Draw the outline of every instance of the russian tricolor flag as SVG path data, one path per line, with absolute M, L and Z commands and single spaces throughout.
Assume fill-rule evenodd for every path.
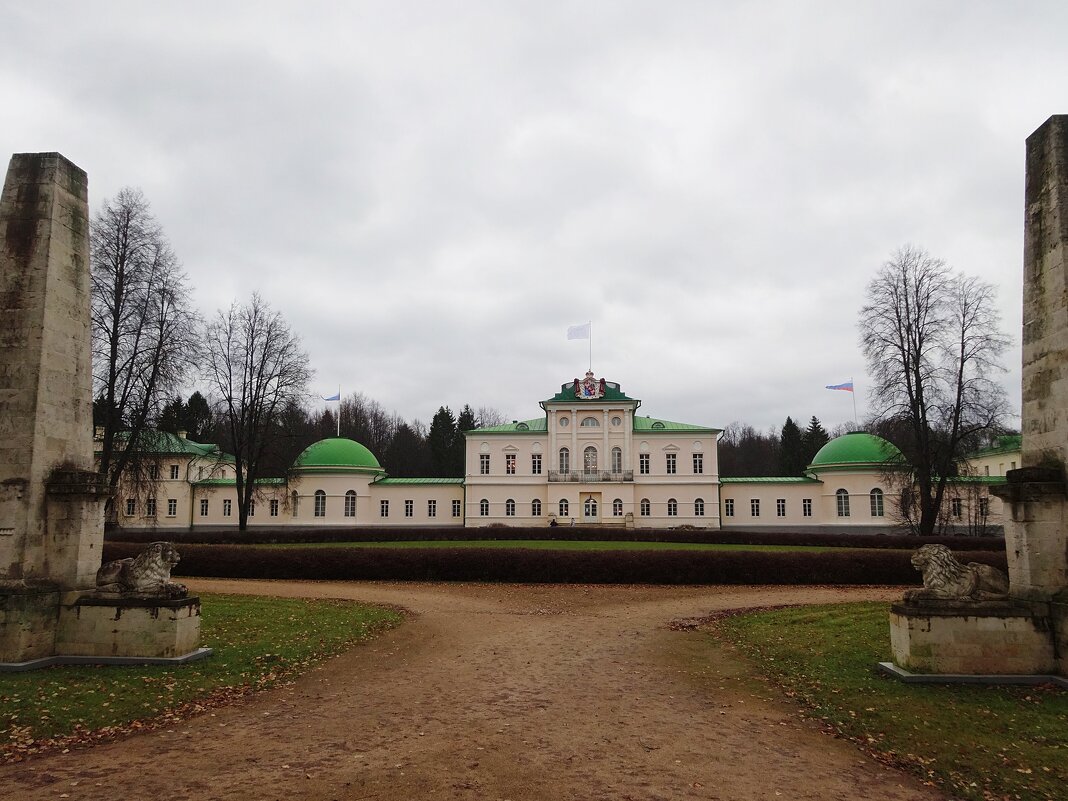
M 841 390 L 845 391 L 854 392 L 853 380 L 836 385 L 828 385 L 824 388 L 831 390 Z

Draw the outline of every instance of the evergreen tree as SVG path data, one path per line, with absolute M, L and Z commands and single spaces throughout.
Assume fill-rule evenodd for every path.
M 452 466 L 455 443 L 457 436 L 456 422 L 452 412 L 447 406 L 441 406 L 433 417 L 428 434 L 428 443 L 434 476 L 447 477 L 453 475 Z
M 805 459 L 802 441 L 802 432 L 795 422 L 788 415 L 780 433 L 780 470 L 783 476 L 798 476 L 803 475 L 804 470 L 808 463 Z
M 807 466 L 812 460 L 820 449 L 829 442 L 829 436 L 816 416 L 812 416 L 809 426 L 802 435 L 802 447 L 803 463 Z
M 463 477 L 465 469 L 465 447 L 466 443 L 464 432 L 476 429 L 476 420 L 475 413 L 469 405 L 465 404 L 457 419 L 454 439 L 450 450 L 449 477 Z

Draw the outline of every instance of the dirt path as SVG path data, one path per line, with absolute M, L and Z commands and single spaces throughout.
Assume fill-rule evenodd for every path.
M 104 745 L 0 768 L 0 799 L 345 799 L 552 799 L 724 799 L 935 799 L 943 797 L 911 778 L 869 760 L 849 744 L 823 735 L 799 720 L 795 710 L 754 697 L 737 686 L 738 663 L 723 649 L 708 655 L 707 637 L 665 628 L 671 618 L 703 616 L 716 609 L 779 603 L 815 603 L 890 597 L 891 593 L 874 589 L 709 587 L 705 588 L 243 582 L 194 579 L 193 590 L 347 598 L 401 605 L 416 613 L 405 625 L 308 673 L 293 684 L 173 727 Z

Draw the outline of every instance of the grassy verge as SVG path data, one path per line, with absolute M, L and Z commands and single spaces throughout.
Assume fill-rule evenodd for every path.
M 717 630 L 741 648 L 767 677 L 813 716 L 886 762 L 905 767 L 966 799 L 1019 799 L 1025 801 L 1063 799 L 1068 780 L 1068 693 L 1053 687 L 908 686 L 873 672 L 873 662 L 889 660 L 888 606 L 884 604 L 853 604 L 770 611 L 719 620 Z
M 107 737 L 125 731 L 169 723 L 242 694 L 280 682 L 400 621 L 398 613 L 345 601 L 261 598 L 243 596 L 203 595 L 202 644 L 216 649 L 213 657 L 184 666 L 79 667 L 67 666 L 16 674 L 0 674 L 0 757 L 11 760 L 48 748 Z
M 638 541 L 524 540 L 425 540 L 421 541 L 353 542 L 285 543 L 254 546 L 273 548 L 479 548 L 591 551 L 693 550 L 698 551 L 842 551 L 850 548 L 797 545 L 760 545 L 721 543 L 694 543 Z

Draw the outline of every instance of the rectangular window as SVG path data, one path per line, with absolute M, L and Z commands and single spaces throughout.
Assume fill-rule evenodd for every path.
M 480 474 L 484 475 L 488 475 L 490 472 L 490 454 L 480 454 Z
M 436 500 L 428 500 L 428 506 L 427 513 L 428 517 L 432 518 L 436 517 Z
M 154 481 L 159 479 L 160 470 L 158 464 L 152 464 L 149 466 L 148 475 L 150 480 Z
M 649 454 L 643 454 L 645 453 L 639 455 L 639 470 L 640 474 L 645 475 L 649 474 L 650 470 L 650 458 Z
M 676 453 L 668 453 L 666 456 L 666 474 L 676 474 Z
M 200 516 L 207 516 L 209 508 L 209 501 L 206 499 L 200 499 Z
M 781 498 L 776 500 L 776 517 L 786 517 L 786 499 Z
M 410 518 L 414 516 L 414 500 L 404 500 L 404 517 Z
M 248 517 L 255 517 L 255 500 L 250 498 L 248 506 Z
M 979 513 L 980 517 L 985 518 L 989 516 L 989 498 L 985 497 L 978 498 Z
M 168 499 L 167 504 L 167 517 L 176 517 L 177 511 L 177 499 Z
M 693 453 L 692 457 L 693 461 L 693 474 L 703 474 L 703 453 Z
M 760 499 L 751 499 L 751 517 L 760 517 Z
M 804 517 L 812 517 L 812 499 L 808 498 L 802 499 L 802 508 Z
M 532 454 L 531 461 L 532 475 L 540 475 L 542 472 L 542 458 L 541 454 Z
M 459 500 L 452 500 L 452 517 L 456 518 L 461 516 L 462 512 L 461 501 Z
M 380 517 L 385 518 L 389 516 L 389 500 L 380 500 Z
M 272 517 L 277 517 L 279 513 L 279 501 L 276 499 L 271 499 L 269 505 L 269 515 Z
M 1015 470 L 1016 468 L 1016 463 L 1017 462 L 1013 461 L 1011 462 L 1010 463 L 1010 470 Z
M 734 499 L 729 498 L 724 500 L 724 515 L 727 517 L 734 517 Z
M 173 480 L 177 480 L 179 477 L 179 465 L 173 463 L 170 467 L 170 478 Z
M 513 475 L 516 473 L 516 454 L 505 454 L 506 466 L 506 474 Z
M 223 499 L 223 516 L 227 517 L 231 516 L 232 512 L 232 501 L 229 499 Z
M 156 502 L 156 498 L 147 498 L 146 501 L 146 517 L 155 517 L 157 511 Z
M 135 499 L 131 498 L 126 500 L 126 516 L 134 516 L 136 509 L 136 504 Z

